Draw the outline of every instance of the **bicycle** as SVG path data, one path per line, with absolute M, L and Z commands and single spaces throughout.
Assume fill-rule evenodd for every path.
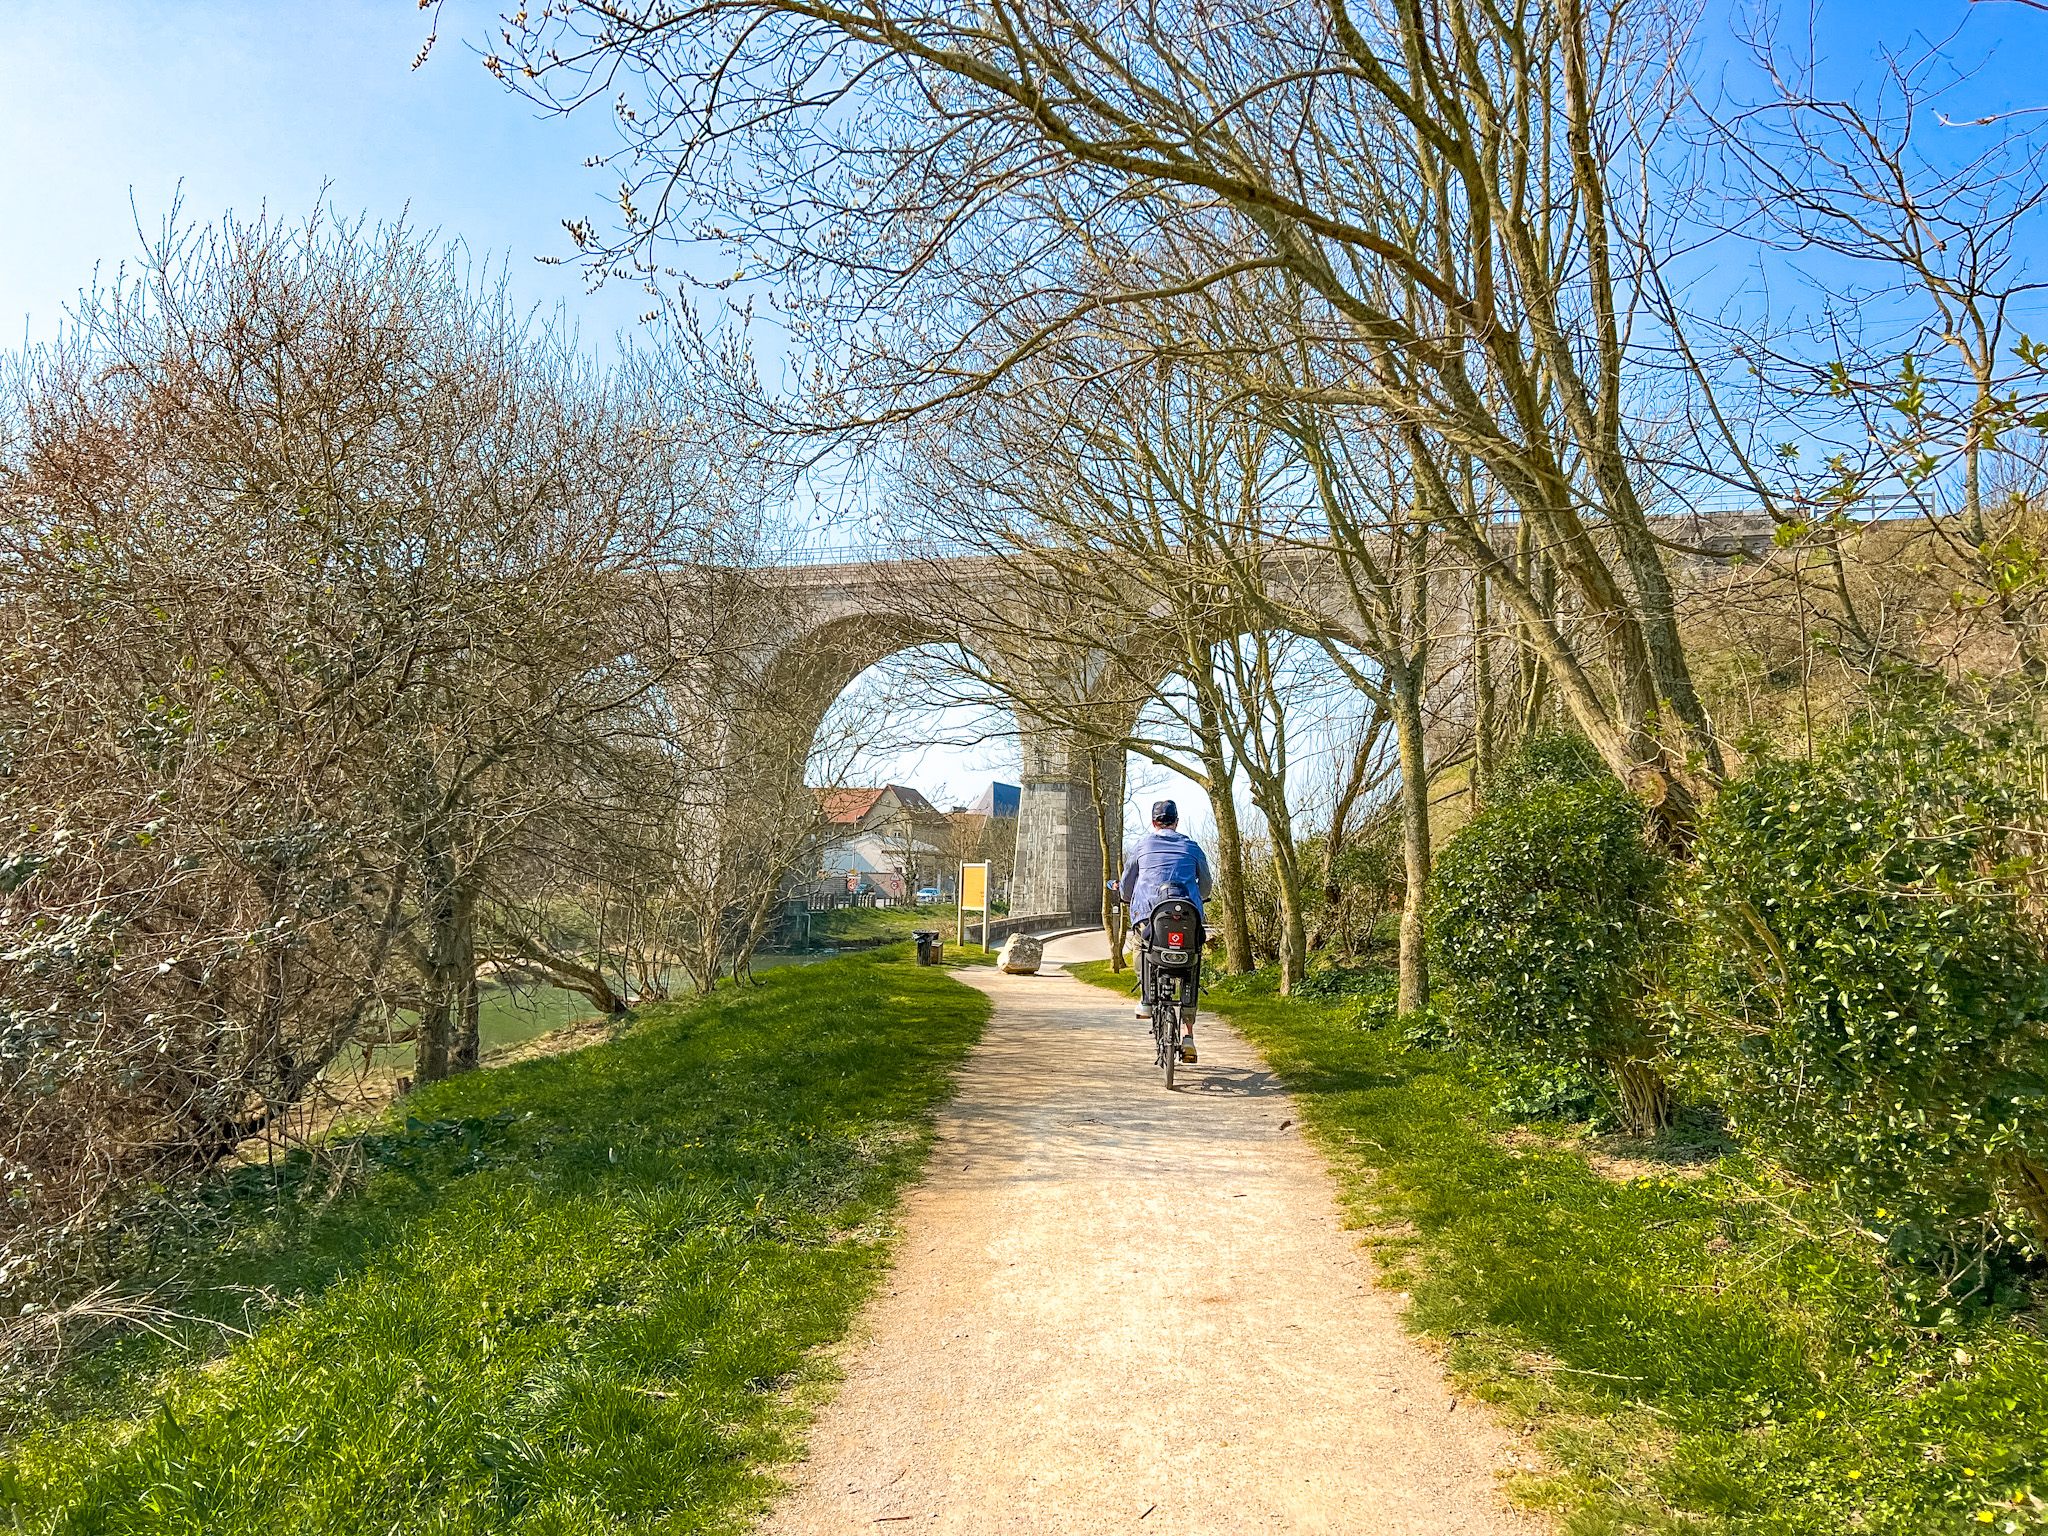
M 1140 992 L 1150 1002 L 1156 1066 L 1162 1071 L 1165 1087 L 1171 1091 L 1184 1037 L 1192 1034 L 1199 988 L 1201 954 L 1205 937 L 1199 911 L 1191 901 L 1176 898 L 1160 902 L 1149 917 L 1140 938 Z

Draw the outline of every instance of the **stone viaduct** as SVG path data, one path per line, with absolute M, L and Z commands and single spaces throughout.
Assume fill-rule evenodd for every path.
M 988 587 L 995 588 L 994 562 L 976 556 L 851 559 L 824 554 L 779 565 L 772 578 L 785 600 L 789 628 L 783 654 L 768 664 L 802 668 L 801 693 L 815 701 L 812 732 L 844 688 L 870 666 L 920 644 L 1000 649 L 1003 643 L 947 616 L 968 606 L 978 586 L 977 567 L 989 569 Z M 1010 917 L 992 925 L 992 934 L 1094 924 L 1101 921 L 1105 873 L 1102 847 L 1122 847 L 1123 754 L 1098 751 L 1092 784 L 1085 752 L 1017 710 L 1022 793 Z M 1762 555 L 1771 548 L 1772 524 L 1756 514 L 1709 513 L 1660 520 L 1667 538 L 1696 552 L 1679 565 L 1720 565 L 1732 554 Z M 1097 824 L 1097 792 L 1110 823 L 1106 840 Z M 1296 577 L 1312 591 L 1319 577 L 1312 568 Z

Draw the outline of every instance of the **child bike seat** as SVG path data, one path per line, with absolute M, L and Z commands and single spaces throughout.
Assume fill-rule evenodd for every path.
M 1182 898 L 1170 898 L 1159 903 L 1149 916 L 1149 943 L 1155 963 L 1167 965 L 1189 965 L 1199 960 L 1206 937 L 1199 910 L 1193 901 Z

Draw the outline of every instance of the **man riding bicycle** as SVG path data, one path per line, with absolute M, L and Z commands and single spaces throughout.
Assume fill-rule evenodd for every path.
M 1176 803 L 1169 799 L 1155 802 L 1151 808 L 1152 831 L 1137 844 L 1118 884 L 1121 897 L 1129 911 L 1133 931 L 1140 935 L 1139 962 L 1140 994 L 1135 1017 L 1149 1023 L 1157 997 L 1157 976 L 1144 941 L 1147 922 L 1155 906 L 1164 898 L 1179 897 L 1193 901 L 1199 914 L 1213 884 L 1209 864 L 1200 845 L 1179 831 Z M 1184 1024 L 1181 1060 L 1192 1065 L 1197 1059 L 1191 1019 Z

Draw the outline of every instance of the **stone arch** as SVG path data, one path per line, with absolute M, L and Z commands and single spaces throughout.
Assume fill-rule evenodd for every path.
M 760 662 L 756 676 L 779 696 L 799 701 L 795 730 L 811 743 L 834 701 L 863 670 L 918 646 L 943 645 L 990 651 L 988 639 L 919 607 L 919 593 L 883 567 L 790 572 L 783 593 L 789 601 L 788 633 Z M 1121 846 L 1122 754 L 1111 765 L 1099 750 L 1092 784 L 1087 756 L 1059 730 L 1013 706 L 1020 746 L 1022 792 L 1010 917 L 991 926 L 994 938 L 1011 931 L 1090 925 L 1101 921 L 1105 870 L 1095 797 L 1114 810 L 1110 847 Z
M 795 631 L 768 657 L 762 671 L 763 684 L 773 697 L 791 700 L 797 706 L 795 728 L 806 742 L 813 741 L 831 706 L 861 673 L 893 656 L 923 646 L 960 644 L 959 634 L 917 616 L 883 611 L 827 614 Z

